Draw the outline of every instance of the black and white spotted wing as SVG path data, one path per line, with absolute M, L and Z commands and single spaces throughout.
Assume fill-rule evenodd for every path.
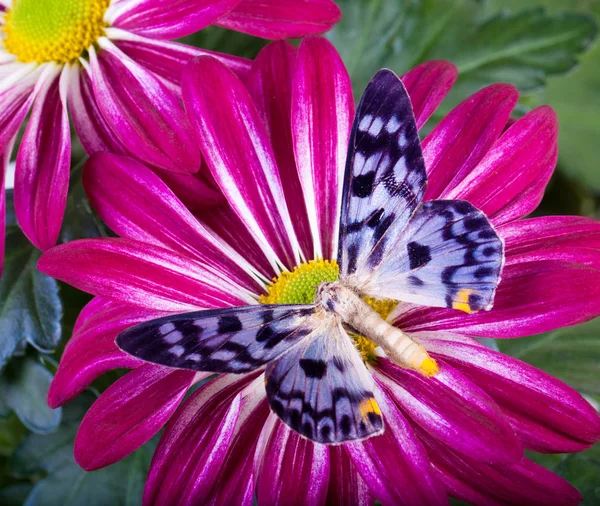
M 358 107 L 350 138 L 342 200 L 338 259 L 342 277 L 352 276 L 357 285 L 366 280 L 377 266 L 394 240 L 404 229 L 423 196 L 426 184 L 426 174 L 417 127 L 409 97 L 400 79 L 391 70 L 380 70 L 369 84 Z
M 351 440 L 360 440 L 383 432 L 383 422 L 380 410 L 373 394 L 373 379 L 340 322 L 335 317 L 326 317 L 319 329 L 308 339 L 296 346 L 267 366 L 265 379 L 268 401 L 273 411 L 292 429 L 315 442 L 335 444 Z
M 315 305 L 252 305 L 248 306 L 199 311 L 169 316 L 149 321 L 127 329 L 117 337 L 116 343 L 125 352 L 146 361 L 170 367 L 202 371 L 240 373 L 254 370 L 275 358 L 307 337 L 318 325 L 315 315 Z
M 483 213 L 468 202 L 456 200 L 435 200 L 421 204 L 400 237 L 396 240 L 362 289 L 364 293 L 377 298 L 394 299 L 430 306 L 455 308 L 469 313 L 491 308 L 496 288 L 499 282 L 504 259 L 503 243 Z

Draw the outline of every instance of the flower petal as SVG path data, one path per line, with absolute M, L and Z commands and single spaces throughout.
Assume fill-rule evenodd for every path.
M 383 434 L 360 442 L 345 443 L 344 448 L 351 458 L 355 466 L 371 489 L 377 499 L 384 504 L 413 504 L 438 506 L 448 503 L 444 488 L 432 474 L 428 456 L 409 424 L 391 399 L 381 390 L 377 390 L 375 396 L 384 416 L 385 430 Z
M 441 364 L 439 373 L 429 379 L 420 374 L 397 366 L 385 359 L 379 359 L 377 367 L 379 381 L 407 415 L 427 433 L 457 451 L 488 463 L 511 463 L 519 461 L 523 456 L 523 450 L 513 430 L 496 403 L 474 383 L 445 363 Z
M 312 258 L 313 252 L 312 238 L 304 199 L 298 198 L 302 191 L 293 149 L 291 117 L 293 80 L 296 63 L 297 49 L 288 42 L 281 41 L 269 44 L 261 51 L 254 62 L 246 83 L 259 112 L 263 118 L 269 134 L 291 218 L 305 258 Z
M 254 272 L 248 262 L 211 231 L 202 226 L 157 175 L 140 163 L 132 159 L 107 153 L 96 154 L 86 163 L 83 173 L 83 184 L 92 205 L 102 219 L 114 232 L 123 237 L 162 246 L 184 255 L 188 255 L 202 263 L 217 276 L 223 276 L 238 285 L 254 291 L 260 290 L 261 286 L 253 278 Z
M 294 79 L 292 102 L 292 129 L 295 155 L 313 236 L 315 248 L 314 256 L 329 259 L 337 255 L 337 237 L 341 203 L 341 189 L 350 132 L 354 115 L 354 104 L 350 79 L 341 58 L 333 46 L 324 38 L 308 38 L 301 43 L 298 53 L 297 69 Z
M 167 427 L 154 454 L 145 489 L 143 501 L 144 506 L 174 504 L 181 505 L 204 504 L 211 490 L 234 437 L 236 425 L 239 415 L 243 388 L 256 377 L 256 374 L 243 376 L 224 374 L 200 387 L 180 408 Z
M 243 0 L 226 16 L 218 20 L 217 25 L 252 35 L 270 39 L 281 39 L 301 37 L 306 35 L 327 32 L 341 17 L 341 12 L 338 6 L 331 0 L 287 0 L 283 3 L 279 0 Z
M 539 452 L 560 453 L 580 451 L 587 448 L 600 439 L 600 417 L 593 407 L 576 391 L 553 377 L 521 361 L 494 351 L 486 347 L 433 339 L 423 339 L 423 343 L 428 351 L 435 353 L 458 369 L 494 399 L 503 410 L 525 447 Z
M 472 504 L 496 506 L 504 505 L 525 506 L 536 504 L 556 506 L 578 505 L 582 498 L 578 491 L 562 478 L 524 458 L 520 462 L 510 465 L 486 465 L 462 455 L 458 454 L 429 438 L 425 438 L 437 475 L 445 484 L 451 496 L 467 501 Z
M 106 28 L 107 35 L 116 45 L 120 49 L 133 60 L 141 64 L 177 89 L 180 87 L 183 71 L 186 65 L 195 57 L 205 55 L 214 57 L 226 65 L 242 79 L 246 77 L 250 70 L 251 61 L 245 58 L 206 50 L 170 41 L 156 40 L 138 36 L 133 33 L 113 28 Z
M 501 134 L 512 110 L 517 102 L 519 94 L 515 87 L 505 84 L 496 84 L 482 89 L 464 101 L 449 113 L 424 140 L 422 144 L 428 179 L 428 184 L 424 200 L 436 199 L 456 186 L 481 160 Z
M 450 62 L 441 60 L 434 60 L 425 62 L 412 69 L 401 77 L 403 83 L 410 97 L 418 128 L 420 129 L 427 121 L 441 103 L 452 87 L 458 77 L 458 71 L 454 64 Z
M 203 154 L 217 183 L 233 208 L 255 237 L 265 253 L 274 265 L 278 260 L 289 268 L 299 263 L 299 248 L 290 218 L 273 152 L 264 126 L 246 88 L 233 72 L 212 57 L 198 57 L 185 70 L 182 85 L 184 103 L 195 127 Z
M 190 126 L 176 94 L 165 86 L 158 78 L 126 56 L 106 38 L 102 37 L 98 42 L 103 50 L 97 55 L 93 47 L 90 50 L 91 76 L 96 103 L 104 117 L 127 150 L 143 161 L 165 169 L 183 173 L 194 173 L 200 168 L 200 155 Z
M 130 372 L 110 386 L 94 403 L 87 412 L 82 421 L 76 437 L 74 448 L 75 459 L 82 468 L 89 471 L 104 467 L 120 460 L 134 451 L 153 437 L 164 425 L 173 413 L 194 381 L 202 378 L 190 371 L 175 370 L 150 364 L 146 364 Z M 211 373 L 198 373 L 207 377 Z
M 211 497 L 205 503 L 215 506 L 231 504 L 238 506 L 252 506 L 255 486 L 254 457 L 260 434 L 270 412 L 264 391 L 264 377 L 259 377 L 255 385 L 251 385 L 246 389 L 251 391 L 248 395 L 243 396 L 235 434 L 226 457 L 212 488 Z
M 451 191 L 442 193 L 443 198 L 468 200 L 488 215 L 496 225 L 518 219 L 534 210 L 542 199 L 545 188 L 555 167 L 558 155 L 558 123 L 556 115 L 550 107 L 542 106 L 530 112 L 513 124 L 500 138 L 476 167 L 455 187 Z
M 94 312 L 86 318 L 79 317 L 77 326 L 63 353 L 59 366 L 48 391 L 48 404 L 53 408 L 59 407 L 75 397 L 84 390 L 98 377 L 106 372 L 118 368 L 136 368 L 145 363 L 119 350 L 114 341 L 117 336 L 124 330 L 139 323 L 163 316 L 161 312 L 127 306 L 95 297 L 86 307 L 85 315 Z
M 60 77 L 51 78 L 43 84 L 37 95 L 30 118 L 17 155 L 14 195 L 15 213 L 20 226 L 24 233 L 36 247 L 43 250 L 52 247 L 58 239 L 66 205 L 69 178 L 71 138 L 66 102 L 66 97 L 70 76 L 69 67 L 65 66 Z
M 173 39 L 185 36 L 200 30 L 210 25 L 233 9 L 238 4 L 240 0 L 172 0 L 166 4 L 163 0 L 136 0 L 128 2 L 113 3 L 106 13 L 105 18 L 110 25 L 138 34 L 158 39 Z
M 226 280 L 213 274 L 193 259 L 147 243 L 125 239 L 104 238 L 77 240 L 55 247 L 43 254 L 38 263 L 39 270 L 89 293 L 127 304 L 162 311 L 182 312 L 205 308 L 243 305 L 255 302 L 245 292 Z
M 34 88 L 35 81 L 26 85 L 16 85 L 0 93 L 0 152 L 4 152 L 17 133 L 20 127 L 25 120 L 35 97 Z
M 80 141 L 88 154 L 105 151 L 123 153 L 127 150 L 122 144 L 118 136 L 110 127 L 103 116 L 96 101 L 88 72 L 75 65 L 72 69 L 74 75 L 69 92 L 69 106 L 74 126 Z
M 357 471 L 352 462 L 344 450 L 342 446 L 329 446 L 330 466 L 330 478 L 327 499 L 327 504 L 332 505 L 357 506 L 372 506 L 374 503 L 374 498 L 368 486 Z
M 327 446 L 315 444 L 311 441 L 300 436 L 277 419 L 266 443 L 264 454 L 258 465 L 256 492 L 259 505 L 280 505 L 317 506 L 325 504 L 329 477 L 329 454 Z M 270 414 L 270 418 L 276 418 L 275 414 Z

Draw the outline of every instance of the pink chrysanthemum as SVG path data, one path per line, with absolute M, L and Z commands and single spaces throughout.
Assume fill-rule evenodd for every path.
M 248 0 L 0 0 L 0 153 L 9 158 L 15 136 L 31 109 L 31 116 L 18 153 L 15 183 L 15 210 L 21 229 L 38 248 L 45 249 L 55 244 L 59 233 L 67 196 L 71 151 L 71 142 L 68 109 L 80 139 L 88 153 L 103 151 L 131 154 L 165 173 L 165 178 L 177 186 L 179 174 L 196 173 L 200 167 L 200 154 L 179 100 L 179 85 L 183 67 L 192 57 L 209 52 L 168 41 L 214 24 L 258 36 L 275 39 L 293 37 L 326 31 L 339 19 L 340 11 L 331 0 L 263 0 L 256 2 Z M 249 63 L 245 59 L 211 53 L 240 73 L 248 72 Z M 215 191 L 189 176 L 184 183 L 203 193 L 204 200 L 215 200 Z M 4 236 L 3 210 L 0 224 L 1 244 Z M 1 182 L 0 207 L 4 205 L 4 186 Z
M 468 199 L 490 217 L 506 244 L 506 262 L 492 311 L 472 314 L 400 303 L 388 319 L 423 345 L 441 365 L 439 373 L 430 379 L 373 355 L 369 342 L 356 341 L 376 381 L 376 395 L 387 427 L 383 435 L 339 446 L 317 445 L 297 435 L 268 410 L 261 371 L 241 376 L 223 374 L 200 386 L 180 407 L 187 390 L 208 375 L 147 364 L 120 351 L 113 342 L 118 333 L 134 324 L 169 314 L 204 308 L 251 304 L 273 295 L 272 276 L 285 283 L 302 271 L 313 275 L 333 262 L 340 183 L 354 109 L 349 77 L 337 53 L 324 39 L 306 39 L 298 50 L 285 43 L 272 43 L 259 55 L 248 77 L 249 92 L 236 75 L 215 59 L 202 56 L 186 69 L 183 82 L 184 101 L 214 178 L 229 202 L 210 214 L 195 218 L 152 171 L 132 159 L 108 154 L 95 155 L 84 169 L 84 183 L 93 206 L 119 238 L 74 241 L 46 252 L 38 263 L 41 270 L 97 296 L 81 313 L 50 390 L 48 403 L 57 407 L 75 396 L 106 370 L 122 367 L 134 369 L 104 392 L 85 415 L 75 443 L 75 458 L 85 470 L 112 464 L 138 448 L 168 423 L 154 456 L 144 496 L 144 504 L 251 504 L 255 493 L 259 504 L 372 504 L 375 497 L 385 504 L 445 504 L 449 494 L 475 504 L 577 504 L 581 496 L 564 480 L 523 457 L 523 448 L 549 453 L 582 451 L 600 438 L 600 420 L 594 409 L 574 390 L 533 367 L 481 345 L 476 337 L 516 338 L 586 321 L 600 314 L 600 226 L 594 220 L 576 217 L 548 217 L 518 220 L 536 208 L 555 165 L 557 152 L 557 119 L 550 107 L 540 107 L 508 126 L 518 95 L 516 88 L 503 84 L 486 87 L 456 107 L 422 142 L 429 180 L 426 198 Z M 428 62 L 403 75 L 419 127 L 433 113 L 456 79 L 456 69 L 447 62 Z

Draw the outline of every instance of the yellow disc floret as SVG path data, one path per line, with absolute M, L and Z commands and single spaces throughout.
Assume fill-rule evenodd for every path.
M 104 15 L 111 0 L 15 0 L 11 9 L 4 14 L 4 25 L 0 28 L 4 36 L 3 44 L 6 50 L 16 56 L 19 61 L 42 63 L 51 61 L 61 64 L 69 63 L 77 60 L 105 31 Z
M 314 302 L 317 288 L 322 282 L 331 282 L 336 281 L 339 277 L 339 266 L 335 260 L 327 260 L 317 259 L 302 264 L 294 268 L 293 272 L 283 271 L 267 288 L 267 294 L 263 295 L 259 298 L 259 302 L 263 304 L 310 304 Z

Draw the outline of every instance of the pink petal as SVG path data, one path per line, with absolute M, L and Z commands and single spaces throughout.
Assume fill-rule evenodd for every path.
M 195 57 L 204 55 L 213 56 L 229 67 L 241 78 L 245 78 L 250 71 L 251 61 L 240 57 L 205 50 L 183 44 L 161 40 L 156 40 L 135 36 L 127 32 L 119 32 L 113 35 L 109 28 L 109 36 L 122 51 L 133 60 L 139 63 L 175 87 L 179 88 L 185 66 Z
M 523 456 L 521 445 L 509 423 L 496 403 L 484 392 L 462 374 L 446 364 L 440 364 L 440 372 L 430 379 L 420 374 L 397 366 L 385 359 L 379 359 L 377 367 L 379 381 L 406 414 L 427 433 L 457 451 L 486 463 L 511 463 L 519 461 Z
M 123 237 L 161 246 L 191 257 L 202 263 L 217 276 L 224 276 L 233 283 L 255 291 L 261 288 L 252 278 L 253 270 L 245 260 L 216 235 L 202 226 L 157 175 L 140 163 L 132 159 L 107 153 L 99 153 L 91 158 L 85 165 L 83 173 L 83 183 L 91 203 L 102 219 L 114 232 Z
M 347 451 L 355 466 L 371 489 L 377 499 L 384 504 L 407 504 L 440 506 L 448 503 L 445 490 L 432 474 L 429 457 L 407 421 L 385 392 L 378 390 L 375 395 L 384 416 L 385 430 L 383 434 L 360 442 L 346 443 L 343 448 Z
M 244 291 L 222 278 L 217 277 L 193 259 L 147 243 L 125 239 L 97 239 L 77 240 L 55 247 L 43 254 L 38 263 L 38 269 L 83 291 L 128 304 L 158 311 L 182 312 L 206 308 L 243 305 L 254 302 Z
M 333 46 L 323 38 L 304 39 L 300 46 L 296 73 L 294 79 L 292 102 L 292 131 L 294 142 L 294 149 L 315 246 L 314 257 L 335 258 L 337 251 L 337 233 L 341 203 L 341 181 L 343 177 L 350 131 L 354 114 L 354 105 L 350 78 L 340 57 Z
M 176 94 L 165 86 L 158 78 L 126 56 L 105 37 L 99 40 L 103 50 L 97 56 L 92 47 L 90 54 L 91 75 L 94 93 L 100 111 L 127 150 L 143 161 L 165 169 L 183 173 L 194 173 L 200 168 L 200 154 L 188 121 Z
M 452 87 L 458 77 L 458 70 L 451 62 L 440 60 L 434 60 L 425 62 L 412 69 L 401 77 L 403 83 L 410 97 L 418 128 L 420 129 L 427 121 L 441 103 Z
M 443 193 L 443 198 L 468 200 L 488 215 L 496 225 L 520 218 L 534 210 L 542 199 L 545 188 L 555 167 L 558 155 L 558 124 L 556 115 L 550 107 L 542 106 L 525 115 L 506 131 L 476 167 L 455 187 L 451 191 Z
M 265 280 L 270 280 L 279 274 L 270 263 L 243 221 L 238 216 L 229 205 L 225 204 L 214 208 L 204 210 L 196 215 L 198 219 L 225 241 L 257 269 L 263 276 Z
M 75 441 L 74 452 L 77 463 L 87 471 L 98 469 L 118 461 L 131 453 L 148 441 L 162 428 L 174 412 L 189 388 L 197 378 L 194 372 L 170 369 L 162 366 L 147 364 L 130 372 L 110 386 L 96 401 L 87 412 L 82 421 Z M 206 376 L 210 373 L 199 373 Z
M 325 504 L 329 477 L 329 454 L 327 446 L 315 444 L 311 441 L 300 436 L 277 419 L 266 443 L 265 451 L 262 460 L 259 464 L 256 492 L 259 505 L 317 506 Z M 272 418 L 277 416 L 270 414 Z
M 426 200 L 439 198 L 453 188 L 470 172 L 475 168 L 501 134 L 510 114 L 518 99 L 519 93 L 513 86 L 505 84 L 497 84 L 486 87 L 464 101 L 449 113 L 423 141 L 423 153 L 428 175 L 428 186 L 425 196 Z
M 120 153 L 127 152 L 117 134 L 113 132 L 103 116 L 96 101 L 88 72 L 75 65 L 72 70 L 74 75 L 69 92 L 69 107 L 76 132 L 84 148 L 88 154 L 104 151 Z
M 217 25 L 230 29 L 269 39 L 280 39 L 301 37 L 306 35 L 322 33 L 329 30 L 341 17 L 341 11 L 332 0 L 287 0 L 283 2 L 279 0 L 242 0 L 233 11 L 223 18 L 218 20 Z
M 161 312 L 127 306 L 95 297 L 85 308 L 87 314 L 91 310 L 95 313 L 85 318 L 78 317 L 79 324 L 65 348 L 59 366 L 50 386 L 48 394 L 48 404 L 53 408 L 59 407 L 75 397 L 84 390 L 98 377 L 106 372 L 118 368 L 135 368 L 145 363 L 121 351 L 114 342 L 116 337 L 124 330 L 136 324 L 163 316 Z
M 199 57 L 185 69 L 182 85 L 183 96 L 186 109 L 195 127 L 203 154 L 216 181 L 232 207 L 256 238 L 273 265 L 278 259 L 289 268 L 298 263 L 299 255 L 297 240 L 292 226 L 272 148 L 263 124 L 248 92 L 237 76 L 214 58 L 208 57 Z
M 496 506 L 504 505 L 525 506 L 537 505 L 560 506 L 578 505 L 582 498 L 578 491 L 565 480 L 545 469 L 524 458 L 518 463 L 510 465 L 486 465 L 456 453 L 431 439 L 425 438 L 437 475 L 448 488 L 449 494 L 472 504 Z
M 259 54 L 253 64 L 252 70 L 247 80 L 247 85 L 267 128 L 273 148 L 291 218 L 305 258 L 313 257 L 312 240 L 306 207 L 303 199 L 297 197 L 303 193 L 297 170 L 293 147 L 291 117 L 293 81 L 297 51 L 293 45 L 283 41 L 269 44 Z
M 225 202 L 223 195 L 219 190 L 209 183 L 206 177 L 209 173 L 205 163 L 202 168 L 194 174 L 182 174 L 161 169 L 151 168 L 172 191 L 188 210 L 193 211 L 204 211 Z
M 20 226 L 24 233 L 37 248 L 44 250 L 51 247 L 57 242 L 65 209 L 68 190 L 71 142 L 69 121 L 66 105 L 66 95 L 69 77 L 69 67 L 65 67 L 60 77 L 46 83 L 37 95 L 29 121 L 18 152 L 14 191 L 15 211 Z
M 34 82 L 27 86 L 21 85 L 16 85 L 0 93 L 0 152 L 4 152 L 17 133 L 28 113 L 35 97 L 34 90 Z
M 423 342 L 427 350 L 443 356 L 445 361 L 450 363 L 491 396 L 502 409 L 525 447 L 537 451 L 551 453 L 562 453 L 580 451 L 587 448 L 600 439 L 600 417 L 593 407 L 576 391 L 553 377 L 521 361 L 483 347 L 426 338 Z
M 329 446 L 330 474 L 330 479 L 326 504 L 330 505 L 359 506 L 372 506 L 374 502 L 374 498 L 368 486 L 357 471 L 351 460 L 341 446 Z
M 107 12 L 106 17 L 111 25 L 128 31 L 157 39 L 173 39 L 185 36 L 200 30 L 210 25 L 233 9 L 240 0 L 172 0 L 167 3 L 163 0 L 138 0 L 134 2 L 124 2 L 111 6 Z
M 252 394 L 243 398 L 235 435 L 217 478 L 215 479 L 210 498 L 206 503 L 215 506 L 226 505 L 249 506 L 253 504 L 254 491 L 255 487 L 254 457 L 260 433 L 270 412 L 264 393 L 264 388 L 262 380 Z
M 507 255 L 511 256 L 522 255 L 526 253 L 539 254 L 541 258 L 545 253 L 555 250 L 561 250 L 565 253 L 569 254 L 578 249 L 600 249 L 600 223 L 596 219 L 576 216 L 547 216 L 517 221 L 500 226 L 498 230 L 503 238 Z
M 167 427 L 154 454 L 145 489 L 143 501 L 144 506 L 159 505 L 181 505 L 204 504 L 211 490 L 234 437 L 237 420 L 240 414 L 241 392 L 257 375 L 248 376 L 222 375 L 200 387 L 180 408 Z

